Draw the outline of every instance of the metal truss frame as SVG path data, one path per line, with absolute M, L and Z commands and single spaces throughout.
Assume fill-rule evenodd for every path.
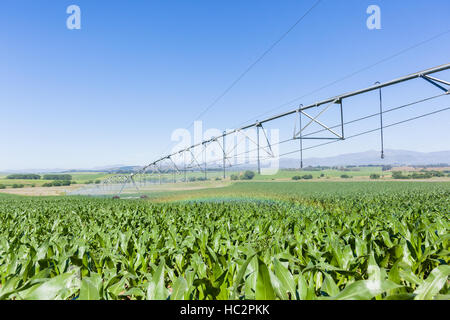
M 123 191 L 124 186 L 131 181 L 138 190 L 138 188 L 134 180 L 135 176 L 140 173 L 145 173 L 148 168 L 155 167 L 159 174 L 161 184 L 161 165 L 163 161 L 169 160 L 174 174 L 184 172 L 186 181 L 186 172 L 195 161 L 196 165 L 192 168 L 198 167 L 204 173 L 206 178 L 207 172 L 206 149 L 208 145 L 213 142 L 217 142 L 222 150 L 223 156 L 222 162 L 224 179 L 226 175 L 226 161 L 231 165 L 229 154 L 233 152 L 241 141 L 234 146 L 230 151 L 227 151 L 225 145 L 225 137 L 234 134 L 239 133 L 243 133 L 243 138 L 248 140 L 257 146 L 257 154 L 258 172 L 260 172 L 260 149 L 262 149 L 271 157 L 275 156 L 263 125 L 272 121 L 292 115 L 296 116 L 294 127 L 294 131 L 292 140 L 297 139 L 300 141 L 300 166 L 303 167 L 303 140 L 307 139 L 326 140 L 345 140 L 344 130 L 343 109 L 343 100 L 352 97 L 373 91 L 379 90 L 380 110 L 380 119 L 381 127 L 383 129 L 383 123 L 382 88 L 389 87 L 404 82 L 419 78 L 424 80 L 441 90 L 446 94 L 450 94 L 450 82 L 429 75 L 450 69 L 450 63 L 442 65 L 405 76 L 383 83 L 377 82 L 372 86 L 362 89 L 346 93 L 320 101 L 310 105 L 305 106 L 301 105 L 297 108 L 230 131 L 223 131 L 223 134 L 190 146 L 177 152 L 167 155 L 156 160 L 136 172 L 126 176 L 126 180 L 123 183 L 124 175 L 118 175 L 117 178 L 108 178 L 104 184 L 122 181 L 123 185 L 119 193 Z M 333 130 L 332 128 L 318 119 L 322 115 L 335 104 L 338 104 L 340 109 L 340 133 Z M 325 129 L 324 131 L 332 134 L 332 137 L 324 137 L 304 136 L 304 130 L 314 123 Z M 190 153 L 192 157 L 191 163 L 187 166 L 185 160 L 183 169 L 180 168 L 171 157 L 184 153 L 184 160 L 186 157 L 186 153 Z M 198 146 L 203 146 L 204 160 L 202 164 L 198 161 L 192 150 Z M 257 131 L 257 140 L 255 141 L 243 131 L 254 127 Z M 260 147 L 260 130 L 262 130 L 267 143 L 266 147 Z M 312 116 L 307 110 L 320 107 L 324 107 L 316 116 Z M 384 159 L 383 130 L 381 129 L 381 156 Z M 310 120 L 304 125 L 302 125 L 302 118 L 305 117 Z M 222 144 L 217 140 L 222 138 Z M 299 125 L 297 130 L 297 120 Z

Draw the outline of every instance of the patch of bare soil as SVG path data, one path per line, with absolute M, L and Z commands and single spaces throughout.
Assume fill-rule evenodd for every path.
M 188 183 L 182 183 L 155 185 L 140 187 L 140 191 L 158 191 L 156 192 L 165 191 L 180 191 L 195 190 L 199 190 L 209 188 L 220 188 L 228 186 L 232 183 L 231 182 L 219 181 L 218 182 Z M 132 190 L 124 193 L 133 193 L 136 191 Z
M 82 185 L 71 185 L 73 186 L 50 187 L 34 187 L 18 188 L 14 188 L 0 189 L 0 193 L 28 196 L 56 196 L 63 195 L 67 192 L 78 188 Z

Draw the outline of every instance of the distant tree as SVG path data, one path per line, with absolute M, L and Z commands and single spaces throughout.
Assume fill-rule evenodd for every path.
M 6 189 L 6 186 L 2 184 L 0 184 L 0 189 Z
M 299 180 L 302 178 L 299 176 L 294 176 L 293 175 L 292 180 Z
M 37 180 L 41 179 L 41 176 L 36 174 L 12 174 L 5 177 L 8 179 L 16 179 L 33 180 Z
M 432 176 L 439 177 L 443 177 L 445 176 L 444 172 L 440 171 L 439 171 L 431 170 L 433 171 L 429 171 L 429 172 Z
M 51 182 L 45 183 L 41 186 L 46 187 L 53 187 L 64 186 L 68 186 L 72 184 L 72 182 L 68 180 L 64 180 L 62 181 L 56 180 Z
M 380 175 L 378 174 L 371 174 L 370 177 L 370 179 L 379 179 L 380 177 Z
M 352 177 L 346 174 L 342 174 L 344 175 L 339 176 L 344 179 L 350 178 Z
M 425 172 L 427 173 L 414 173 L 411 175 L 409 175 L 410 178 L 415 179 L 428 179 L 433 177 L 433 175 L 429 172 Z
M 392 178 L 395 179 L 409 179 L 410 177 L 406 175 L 403 175 L 401 171 L 392 171 Z
M 95 184 L 100 184 L 102 182 L 99 180 L 95 180 Z
M 231 180 L 238 180 L 239 178 L 236 174 L 232 174 L 230 177 Z
M 43 176 L 44 181 L 45 180 L 72 180 L 72 176 L 68 174 L 47 174 Z
M 193 182 L 196 181 L 196 177 L 189 177 L 188 180 L 189 182 Z
M 306 174 L 308 175 L 304 175 L 303 174 L 302 179 L 307 179 L 305 180 L 312 179 L 313 179 L 313 176 L 310 174 Z
M 241 177 L 242 180 L 249 180 L 253 179 L 253 178 L 255 175 L 256 174 L 252 171 L 249 170 L 245 171 Z
M 15 188 L 23 188 L 24 186 L 24 184 L 13 184 L 12 187 Z

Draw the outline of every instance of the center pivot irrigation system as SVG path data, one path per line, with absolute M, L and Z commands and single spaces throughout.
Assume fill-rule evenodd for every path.
M 450 110 L 449 106 L 387 125 L 383 123 L 383 115 L 390 112 L 445 96 L 449 97 L 450 89 L 450 82 L 430 75 L 450 69 L 450 63 L 442 65 L 405 76 L 383 83 L 378 82 L 368 88 L 346 93 L 305 106 L 301 105 L 294 109 L 233 130 L 225 131 L 220 135 L 200 142 L 160 158 L 130 174 L 117 174 L 103 180 L 101 184 L 74 191 L 70 194 L 112 194 L 119 195 L 126 189 L 130 189 L 134 192 L 138 192 L 148 186 L 177 181 L 177 175 L 181 181 L 188 181 L 187 172 L 198 172 L 202 175 L 201 180 L 206 179 L 208 171 L 222 171 L 224 179 L 226 176 L 226 168 L 232 167 L 231 158 L 256 151 L 256 165 L 259 174 L 261 170 L 261 161 L 268 158 L 274 158 L 296 153 L 300 156 L 299 165 L 303 169 L 303 151 L 343 140 L 352 138 L 380 130 L 381 150 L 381 158 L 384 159 L 384 144 L 383 129 L 441 112 Z M 409 81 L 415 79 L 423 79 L 425 83 L 433 85 L 440 94 L 431 96 L 388 109 L 383 109 L 383 102 L 382 89 Z M 344 101 L 349 98 L 361 95 L 373 91 L 378 91 L 379 97 L 379 112 L 355 119 L 344 123 Z M 293 116 L 295 122 L 293 135 L 288 139 L 274 143 L 270 143 L 265 126 L 275 120 Z M 374 117 L 379 119 L 380 126 L 376 128 L 345 137 L 344 130 L 346 125 Z M 239 143 L 250 143 L 256 148 L 230 156 L 230 153 L 235 151 L 237 144 L 230 150 L 226 150 L 225 137 L 238 134 L 243 137 Z M 332 107 L 338 105 L 339 123 L 330 127 L 317 119 Z M 277 155 L 272 148 L 276 145 L 283 144 L 295 140 L 299 140 L 299 146 L 297 150 Z M 207 148 L 214 144 L 221 150 L 221 161 L 215 160 L 208 163 L 206 155 Z M 303 147 L 304 140 L 330 140 L 308 147 Z M 308 133 L 304 131 L 312 124 L 319 126 L 320 130 Z M 256 140 L 244 132 L 244 131 L 251 128 L 256 129 Z M 319 111 L 315 116 L 311 115 L 310 109 L 315 109 Z M 326 137 L 316 135 L 323 132 L 328 133 Z M 260 143 L 260 136 L 264 136 L 264 144 Z M 260 156 L 260 151 L 264 151 L 264 157 Z M 198 157 L 203 153 L 203 158 Z M 199 148 L 200 152 L 195 153 Z

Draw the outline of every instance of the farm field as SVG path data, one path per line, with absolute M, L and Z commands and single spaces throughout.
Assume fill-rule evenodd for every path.
M 312 175 L 314 179 L 319 177 L 323 174 L 327 178 L 338 178 L 342 175 L 345 174 L 349 175 L 353 177 L 368 177 L 373 173 L 382 175 L 380 174 L 390 175 L 390 172 L 383 172 L 381 167 L 357 167 L 359 168 L 347 169 L 346 171 L 340 170 L 331 169 L 317 170 L 310 170 L 306 169 L 302 170 L 280 170 L 277 174 L 273 176 L 267 175 L 256 175 L 254 179 L 261 180 L 282 179 L 291 179 L 293 176 Z
M 22 188 L 10 188 L 0 189 L 0 194 L 18 195 L 23 196 L 62 196 L 69 192 L 77 189 L 81 187 L 79 184 L 69 186 L 53 187 L 43 187 L 42 185 L 33 187 L 26 186 Z
M 301 176 L 310 175 L 313 180 L 325 180 L 336 181 L 343 180 L 342 175 L 349 176 L 345 180 L 369 181 L 372 174 L 378 175 L 380 179 L 387 180 L 393 180 L 392 175 L 393 171 L 382 171 L 382 167 L 369 166 L 367 167 L 347 168 L 344 170 L 333 169 L 313 170 L 303 169 L 305 170 L 280 169 L 276 174 L 270 175 L 264 175 L 256 173 L 251 181 L 291 181 L 294 176 Z M 136 176 L 136 182 L 143 177 L 148 181 L 151 181 L 158 184 L 160 176 L 163 183 L 172 183 L 174 179 L 178 182 L 183 182 L 185 175 L 181 172 L 176 174 L 170 173 L 163 173 L 160 175 L 156 173 Z M 195 181 L 200 178 L 201 180 L 205 177 L 204 173 L 199 171 L 186 172 L 186 179 L 190 182 Z M 223 170 L 207 171 L 207 180 L 223 180 Z M 426 179 L 416 179 L 424 181 L 450 181 L 450 177 L 447 171 L 443 172 L 442 177 L 429 177 Z M 245 170 L 231 170 L 227 169 L 225 180 L 230 181 L 231 176 L 241 177 Z M 417 171 L 403 171 L 403 174 L 407 175 Z
M 342 170 L 331 169 L 317 170 L 310 170 L 306 169 L 302 170 L 292 170 L 280 169 L 275 175 L 269 175 L 255 174 L 253 180 L 290 180 L 293 176 L 300 175 L 307 175 L 311 174 L 314 178 L 318 178 L 322 173 L 325 177 L 332 178 L 339 177 L 343 174 L 346 174 L 357 177 L 364 176 L 368 178 L 372 173 L 383 174 L 382 167 L 359 167 L 354 169 Z M 215 171 L 207 171 L 207 179 L 223 178 L 223 171 L 219 170 Z M 187 172 L 186 176 L 188 179 L 192 177 L 199 178 L 203 178 L 205 173 L 198 171 Z M 246 170 L 231 170 L 227 169 L 226 174 L 228 180 L 231 175 L 238 175 L 244 172 Z M 173 180 L 173 173 L 163 173 L 161 175 L 162 179 L 169 181 Z M 149 175 L 147 175 L 156 181 L 159 179 L 158 174 Z M 175 176 L 177 180 L 184 178 L 184 174 L 180 173 Z M 386 175 L 390 176 L 390 172 L 385 172 Z
M 336 196 L 353 196 L 357 194 L 365 193 L 375 195 L 386 195 L 390 193 L 401 192 L 417 192 L 433 190 L 445 190 L 450 191 L 450 182 L 408 181 L 356 181 L 344 180 L 338 181 L 314 180 L 312 181 L 242 181 L 231 184 L 222 182 L 222 188 L 219 187 L 220 182 L 216 184 L 214 188 L 198 189 L 178 191 L 177 190 L 151 191 L 143 194 L 154 201 L 163 202 L 171 202 L 180 200 L 243 199 L 263 199 L 298 202 L 308 201 L 313 197 L 322 197 L 326 199 Z M 138 194 L 129 193 L 123 195 L 123 197 L 132 196 L 138 196 Z
M 97 172 L 68 172 L 71 176 L 75 186 L 44 186 L 44 184 L 52 181 L 41 179 L 37 180 L 27 179 L 6 179 L 6 175 L 0 175 L 0 193 L 14 194 L 34 196 L 57 195 L 63 195 L 77 189 L 82 188 L 86 185 L 95 192 L 102 187 L 102 181 L 114 175 L 112 174 Z M 344 169 L 302 170 L 282 169 L 273 175 L 267 175 L 255 174 L 252 180 L 261 182 L 268 181 L 274 181 L 278 182 L 283 181 L 292 181 L 293 177 L 301 178 L 310 175 L 309 179 L 315 181 L 326 181 L 330 182 L 339 181 L 371 181 L 371 175 L 377 175 L 379 180 L 387 181 L 392 180 L 406 180 L 402 177 L 392 178 L 393 171 L 382 171 L 382 167 L 368 166 L 366 167 L 353 167 Z M 204 173 L 198 171 L 186 173 L 187 185 L 184 181 L 185 175 L 182 173 L 165 173 L 161 174 L 161 180 L 163 187 L 159 186 L 160 176 L 156 173 L 136 176 L 136 184 L 143 185 L 146 190 L 156 189 L 198 189 L 196 183 L 201 181 L 202 187 L 209 184 L 220 184 L 220 181 L 226 182 L 223 186 L 228 185 L 230 181 L 240 180 L 244 171 L 227 171 L 227 177 L 223 180 L 223 171 L 207 171 L 207 181 L 204 181 Z M 419 170 L 411 171 L 400 171 L 408 181 L 450 182 L 450 174 L 446 168 L 438 168 L 443 171 L 441 176 L 416 177 L 412 179 L 408 177 L 411 173 L 418 172 L 423 175 Z M 175 178 L 177 184 L 173 184 Z M 233 175 L 236 179 L 231 179 Z M 130 192 L 126 189 L 125 193 Z
M 111 176 L 112 175 L 104 172 L 69 172 L 66 174 L 69 174 L 74 178 L 72 179 L 80 183 L 85 183 L 89 181 L 101 179 L 103 179 L 109 176 Z
M 2 173 L 0 176 L 0 185 L 11 188 L 15 184 L 21 184 L 25 187 L 31 188 L 33 184 L 35 188 L 36 187 L 40 187 L 44 184 L 50 182 L 50 180 L 38 179 L 7 179 L 8 174 Z M 72 181 L 74 181 L 78 184 L 84 184 L 90 181 L 101 180 L 111 175 L 101 172 L 69 172 L 63 174 L 70 174 L 72 177 Z
M 148 199 L 120 199 L 85 197 L 28 197 L 0 194 L 0 299 L 301 299 L 450 299 L 449 243 L 450 182 L 382 181 L 352 182 L 309 181 L 305 182 L 238 182 L 221 187 L 198 190 L 170 190 L 147 193 Z

